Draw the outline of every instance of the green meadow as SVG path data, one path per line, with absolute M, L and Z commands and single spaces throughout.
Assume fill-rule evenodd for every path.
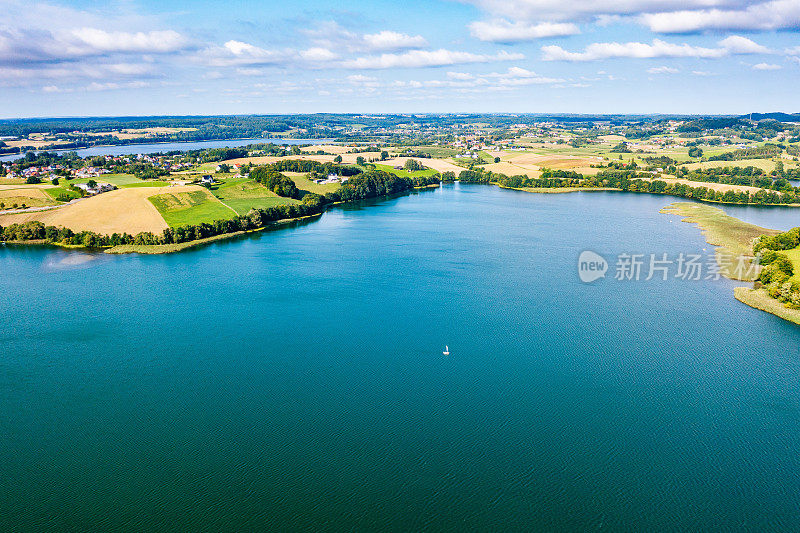
M 397 169 L 389 165 L 375 164 L 376 169 L 390 173 L 400 177 L 430 177 L 439 173 L 433 169 L 427 169 L 419 171 L 410 172 L 405 170 Z M 424 166 L 424 159 L 419 160 L 419 162 Z
M 459 153 L 459 150 L 455 148 L 442 146 L 416 146 L 411 148 L 412 150 L 419 151 L 430 154 L 433 158 L 448 158 L 453 156 Z
M 43 189 L 45 193 L 49 196 L 55 201 L 59 196 L 63 194 L 68 196 L 72 199 L 79 198 L 80 196 L 78 193 L 67 188 L 66 186 L 60 185 L 60 186 Z M 59 183 L 66 183 L 64 180 Z
M 62 180 L 62 183 L 84 184 L 91 180 L 102 183 L 111 183 L 119 188 L 138 187 L 150 187 L 165 186 L 169 184 L 163 180 L 142 180 L 131 174 L 107 174 L 94 178 L 81 178 L 68 181 Z
M 252 208 L 262 209 L 278 205 L 294 203 L 300 203 L 295 199 L 281 197 L 253 180 L 246 178 L 231 178 L 217 185 L 211 187 L 211 193 L 219 200 L 241 215 L 248 213 Z
M 148 199 L 156 208 L 170 227 L 176 227 L 199 224 L 204 222 L 208 223 L 223 219 L 231 219 L 236 213 L 232 209 L 225 206 L 207 190 L 194 191 L 162 194 L 149 197 Z
M 781 252 L 789 258 L 792 263 L 793 267 L 793 274 L 790 280 L 800 283 L 800 248 L 795 248 Z
M 339 188 L 340 184 L 336 183 L 330 184 L 318 184 L 308 178 L 307 174 L 290 172 L 284 172 L 283 174 L 291 178 L 294 182 L 298 189 L 305 191 L 322 195 L 329 192 L 334 192 Z

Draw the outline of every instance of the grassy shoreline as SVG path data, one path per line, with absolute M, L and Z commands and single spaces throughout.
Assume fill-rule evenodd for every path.
M 783 303 L 769 296 L 765 289 L 753 289 L 746 287 L 736 287 L 734 290 L 734 297 L 739 301 L 753 308 L 772 314 L 790 322 L 800 325 L 800 310 L 787 308 Z
M 676 202 L 663 208 L 660 212 L 664 214 L 672 214 L 682 216 L 681 222 L 696 224 L 709 244 L 716 246 L 715 258 L 720 267 L 722 275 L 730 279 L 742 281 L 755 281 L 759 268 L 748 268 L 748 276 L 735 275 L 739 257 L 746 257 L 746 267 L 751 267 L 753 257 L 752 252 L 753 241 L 761 234 L 774 235 L 782 232 L 777 230 L 755 226 L 725 214 L 721 209 L 706 205 L 683 202 Z M 771 297 L 765 289 L 742 286 L 734 288 L 734 297 L 739 301 L 751 307 L 774 315 L 785 320 L 800 325 L 800 310 L 787 308 L 783 303 Z
M 730 279 L 742 281 L 753 281 L 757 278 L 758 268 L 753 263 L 753 254 L 752 249 L 755 239 L 762 235 L 773 235 L 779 233 L 779 231 L 750 224 L 728 215 L 721 209 L 707 205 L 685 202 L 675 202 L 663 208 L 659 213 L 677 215 L 682 217 L 681 222 L 696 224 L 705 238 L 707 243 L 717 247 L 715 251 L 715 258 L 721 270 L 722 275 Z
M 321 217 L 322 213 L 283 220 L 273 222 L 263 227 L 245 231 L 226 233 L 205 238 L 181 243 L 166 244 L 160 245 L 120 245 L 108 248 L 103 252 L 110 254 L 120 254 L 137 253 L 151 255 L 173 253 L 194 247 L 247 234 L 259 232 L 295 222 Z

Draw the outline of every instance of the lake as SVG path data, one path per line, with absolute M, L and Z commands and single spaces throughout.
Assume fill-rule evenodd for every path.
M 329 211 L 316 221 L 164 256 L 107 256 L 36 247 L 0 247 L 2 327 L 0 341 L 0 530 L 396 530 L 400 531 L 619 530 L 800 530 L 800 327 L 736 302 L 727 280 L 616 280 L 614 263 L 619 254 L 707 254 L 710 250 L 697 228 L 657 211 L 675 199 L 663 196 L 601 192 L 537 195 L 484 186 L 457 185 Z M 782 227 L 800 224 L 800 211 L 726 207 L 751 222 Z M 578 280 L 577 257 L 589 249 L 609 260 L 609 273 L 592 284 Z
M 331 139 L 294 139 L 272 138 L 257 138 L 255 139 L 239 139 L 181 142 L 170 142 L 103 146 L 93 146 L 88 148 L 69 150 L 53 150 L 59 153 L 74 151 L 81 157 L 86 157 L 104 155 L 120 155 L 143 154 L 174 151 L 183 151 L 216 148 L 245 146 L 252 144 L 271 143 L 281 145 L 294 145 L 317 144 L 331 141 Z M 0 156 L 0 161 L 12 161 L 24 157 L 25 153 Z

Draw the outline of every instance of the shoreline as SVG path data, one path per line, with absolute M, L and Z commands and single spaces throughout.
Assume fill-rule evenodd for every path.
M 765 289 L 761 288 L 757 289 L 745 287 L 734 288 L 734 295 L 735 299 L 744 304 L 756 309 L 769 313 L 794 324 L 800 325 L 800 310 L 788 308 L 784 304 L 770 296 Z
M 201 239 L 179 243 L 156 245 L 137 245 L 133 244 L 125 245 L 118 245 L 104 249 L 104 253 L 118 255 L 133 253 L 138 253 L 148 255 L 157 255 L 177 252 L 198 246 L 243 235 L 255 233 L 300 221 L 321 217 L 323 213 L 322 213 L 272 222 L 263 227 L 249 230 L 229 233 L 225 233 Z
M 111 144 L 93 144 L 84 146 L 68 148 L 59 148 L 41 147 L 24 152 L 8 153 L 0 153 L 0 158 L 19 156 L 19 158 L 23 158 L 28 151 L 39 152 L 66 152 L 91 149 L 94 148 L 108 148 L 124 146 L 140 146 L 179 143 L 196 143 L 226 141 L 242 141 L 266 139 L 269 140 L 273 139 L 278 140 L 327 141 L 332 144 L 336 141 L 330 138 L 315 139 L 311 138 L 292 139 L 281 137 L 244 137 L 242 138 L 216 138 L 187 141 L 179 141 L 175 140 Z
M 726 278 L 737 281 L 756 281 L 758 270 L 753 264 L 754 258 L 752 248 L 756 238 L 761 235 L 773 235 L 781 232 L 747 223 L 727 214 L 721 208 L 690 202 L 674 202 L 661 209 L 658 213 L 679 216 L 681 222 L 696 225 L 707 243 L 715 247 L 715 259 L 721 270 L 720 273 Z M 736 270 L 739 262 L 747 268 L 747 273 L 753 271 L 751 276 L 736 275 Z
M 731 232 L 735 232 L 738 236 L 745 232 L 749 232 L 751 236 L 763 231 L 765 235 L 774 235 L 782 232 L 773 229 L 752 225 L 724 213 L 720 208 L 699 204 L 684 202 L 675 202 L 663 208 L 659 213 L 680 216 L 681 222 L 695 225 L 707 243 L 715 247 L 715 259 L 720 268 L 720 275 L 734 281 L 757 281 L 757 269 L 748 277 L 734 275 L 734 262 L 737 257 L 745 257 L 749 273 L 753 267 L 752 242 L 748 251 L 745 247 L 745 243 L 740 239 L 737 243 L 731 236 Z M 788 308 L 781 302 L 771 297 L 765 289 L 740 286 L 734 288 L 734 298 L 740 302 L 753 308 L 773 315 L 793 323 L 800 325 L 800 310 Z
M 504 186 L 496 182 L 492 182 L 487 185 L 495 185 L 503 189 L 540 194 L 555 194 L 572 192 L 591 191 L 599 191 L 657 195 L 662 196 L 670 196 L 684 200 L 690 200 L 710 204 L 742 206 L 753 207 L 785 207 L 796 208 L 800 207 L 800 203 L 784 204 L 763 204 L 728 202 L 698 198 L 691 198 L 679 196 L 669 193 L 664 193 L 645 191 L 637 191 L 625 190 L 613 187 L 549 187 L 535 188 L 537 187 L 520 188 Z
M 193 247 L 242 235 L 258 232 L 288 224 L 320 217 L 330 208 L 348 203 L 343 201 L 338 201 L 326 205 L 324 210 L 319 213 L 288 219 L 284 219 L 272 222 L 260 228 L 216 235 L 210 237 L 179 243 L 152 245 L 143 245 L 129 244 L 95 248 L 88 248 L 79 244 L 75 245 L 52 242 L 45 239 L 38 239 L 22 241 L 0 241 L 0 244 L 21 245 L 32 245 L 36 246 L 49 245 L 64 249 L 101 250 L 105 253 L 117 255 L 133 253 L 139 253 L 147 255 L 163 254 L 179 252 Z M 413 192 L 437 188 L 441 186 L 440 182 L 421 186 L 416 186 L 403 193 L 384 197 L 389 198 Z M 63 206 L 52 206 L 54 208 Z
M 749 270 L 753 266 L 752 243 L 758 235 L 781 233 L 779 231 L 750 224 L 728 215 L 721 209 L 704 203 L 686 202 L 674 202 L 661 209 L 659 213 L 681 216 L 680 222 L 696 225 L 704 239 L 710 245 L 715 246 L 715 259 L 720 268 L 720 274 L 725 278 L 737 281 L 754 281 L 757 277 L 757 271 L 746 277 L 734 275 L 733 266 L 737 258 L 744 257 Z M 44 239 L 25 241 L 6 241 L 0 244 L 19 245 L 50 245 L 64 249 L 102 250 L 106 254 L 119 255 L 135 253 L 147 255 L 158 255 L 178 252 L 211 243 L 284 226 L 297 222 L 319 218 L 330 208 L 348 203 L 340 201 L 330 204 L 320 213 L 275 221 L 260 228 L 217 235 L 201 239 L 179 243 L 151 245 L 126 244 L 95 249 L 87 248 L 83 246 L 51 242 Z M 800 325 L 800 310 L 790 309 L 768 295 L 764 289 L 755 289 L 742 286 L 734 288 L 734 298 L 751 307 Z M 553 194 L 587 191 L 608 191 L 631 192 L 613 188 L 521 188 L 507 187 L 494 183 L 498 188 L 530 193 Z M 411 188 L 408 192 L 440 188 L 441 182 Z

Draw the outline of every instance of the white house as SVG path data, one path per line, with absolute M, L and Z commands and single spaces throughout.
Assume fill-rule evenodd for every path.
M 87 184 L 80 183 L 75 186 L 85 191 L 89 195 L 96 195 L 101 193 L 110 191 L 116 189 L 116 186 L 109 183 L 98 183 L 93 187 L 91 187 Z

